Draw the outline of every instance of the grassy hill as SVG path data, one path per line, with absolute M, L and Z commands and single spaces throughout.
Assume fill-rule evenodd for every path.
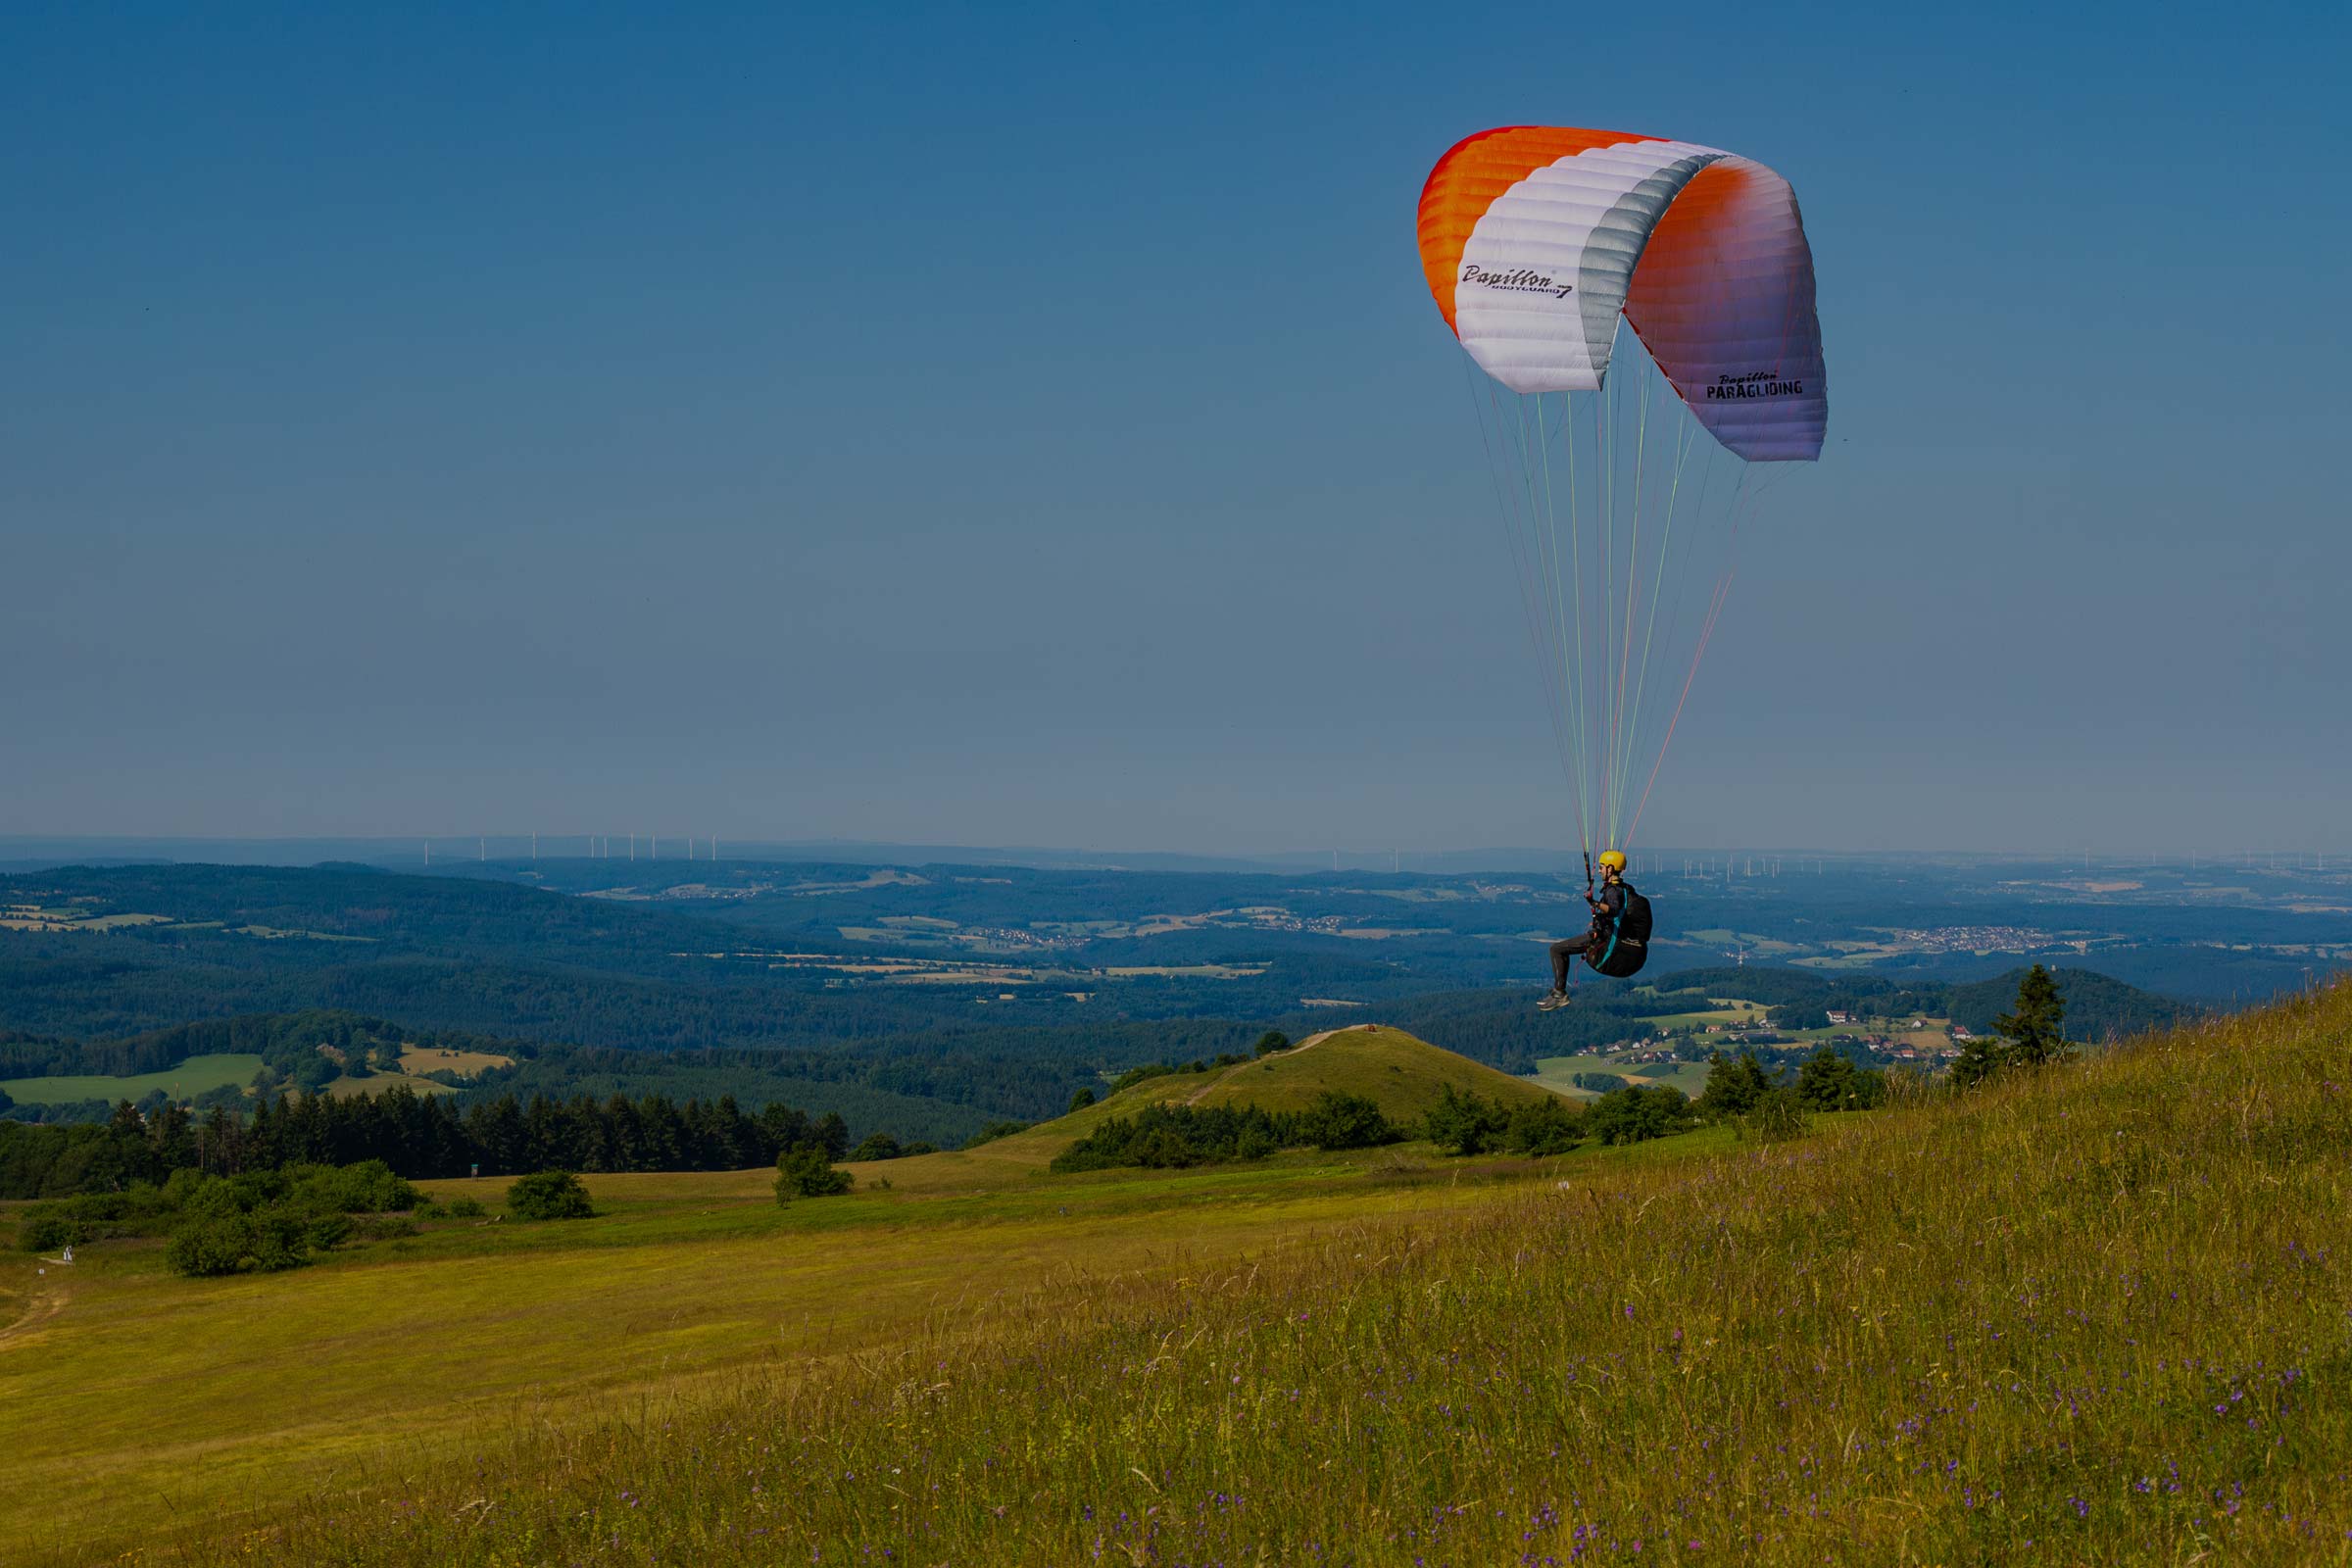
M 2352 1534 L 2352 1091 L 2343 1066 L 2352 986 L 2189 1027 L 1970 1095 L 1823 1122 L 1804 1140 L 1759 1147 L 1717 1132 L 1544 1161 L 1439 1159 L 1409 1148 L 1194 1171 L 1040 1175 L 1005 1145 L 866 1168 L 852 1197 L 774 1206 L 762 1174 L 591 1179 L 604 1217 L 565 1225 L 445 1226 L 287 1276 L 180 1282 L 128 1243 L 97 1248 L 63 1280 L 19 1252 L 1 1264 L 0 1436 L 20 1457 L 0 1479 L 20 1556 L 140 1562 L 327 1561 L 355 1565 L 582 1562 L 2342 1562 Z M 1213 1092 L 1232 1072 L 1139 1084 L 1128 1095 Z
M 1287 1052 L 1224 1070 L 1187 1102 L 1203 1106 L 1252 1104 L 1271 1111 L 1306 1109 L 1321 1093 L 1336 1091 L 1373 1100 L 1392 1120 L 1408 1124 L 1418 1119 L 1446 1086 L 1508 1103 L 1543 1098 L 1545 1092 L 1521 1079 L 1420 1040 L 1398 1029 L 1364 1023 L 1310 1036 Z
M 1078 1110 L 971 1150 L 848 1166 L 864 1179 L 886 1179 L 914 1191 L 935 1191 L 971 1178 L 1044 1171 L 1054 1157 L 1113 1116 L 1130 1115 L 1150 1104 L 1225 1105 L 1254 1104 L 1269 1111 L 1303 1110 L 1325 1092 L 1337 1091 L 1371 1099 L 1394 1122 L 1416 1124 L 1446 1086 L 1508 1103 L 1544 1098 L 1550 1092 L 1381 1024 L 1361 1024 L 1308 1036 L 1290 1050 L 1239 1065 L 1176 1072 L 1144 1080 Z

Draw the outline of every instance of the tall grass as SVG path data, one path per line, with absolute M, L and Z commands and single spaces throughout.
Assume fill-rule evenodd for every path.
M 2341 988 L 1977 1092 L 1845 1119 L 1809 1138 L 1514 1192 L 1426 1232 L 1338 1227 L 1280 1262 L 1166 1283 L 1072 1278 L 1051 1319 L 946 1318 L 894 1351 L 574 1423 L 517 1432 L 469 1462 L 365 1476 L 261 1525 L 134 1553 L 135 1560 L 368 1564 L 1543 1564 L 1599 1560 L 1866 1563 L 2352 1561 L 2352 988 Z

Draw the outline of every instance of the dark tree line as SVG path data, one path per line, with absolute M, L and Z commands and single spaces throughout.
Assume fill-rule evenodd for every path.
M 104 1125 L 42 1126 L 0 1121 L 0 1199 L 59 1197 L 164 1181 L 180 1168 L 225 1175 L 303 1164 L 341 1166 L 378 1159 L 403 1178 L 513 1175 L 555 1169 L 591 1172 L 730 1170 L 772 1164 L 786 1150 L 809 1146 L 838 1160 L 850 1149 L 847 1125 L 837 1113 L 817 1117 L 777 1102 L 748 1114 L 731 1098 L 678 1103 L 662 1097 L 518 1101 L 510 1095 L 458 1109 L 444 1097 L 423 1097 L 399 1086 L 378 1097 L 343 1099 L 308 1096 L 264 1101 L 247 1116 L 218 1106 L 198 1117 L 174 1105 L 149 1115 L 123 1103 Z

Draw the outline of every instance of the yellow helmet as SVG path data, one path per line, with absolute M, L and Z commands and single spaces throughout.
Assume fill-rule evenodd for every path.
M 1627 857 L 1622 851 L 1609 850 L 1603 852 L 1598 858 L 1598 862 L 1602 867 L 1622 872 L 1626 869 L 1628 862 Z

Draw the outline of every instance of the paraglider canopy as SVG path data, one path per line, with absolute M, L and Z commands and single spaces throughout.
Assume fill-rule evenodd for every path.
M 1812 257 L 1792 188 L 1778 173 L 1751 160 L 1689 142 L 1591 129 L 1516 125 L 1470 135 L 1440 159 L 1424 187 L 1417 225 L 1425 272 L 1441 313 L 1480 367 L 1516 393 L 1595 390 L 1605 381 L 1620 315 L 1633 327 L 1693 416 L 1729 452 L 1751 461 L 1814 460 L 1824 440 L 1828 405 Z

